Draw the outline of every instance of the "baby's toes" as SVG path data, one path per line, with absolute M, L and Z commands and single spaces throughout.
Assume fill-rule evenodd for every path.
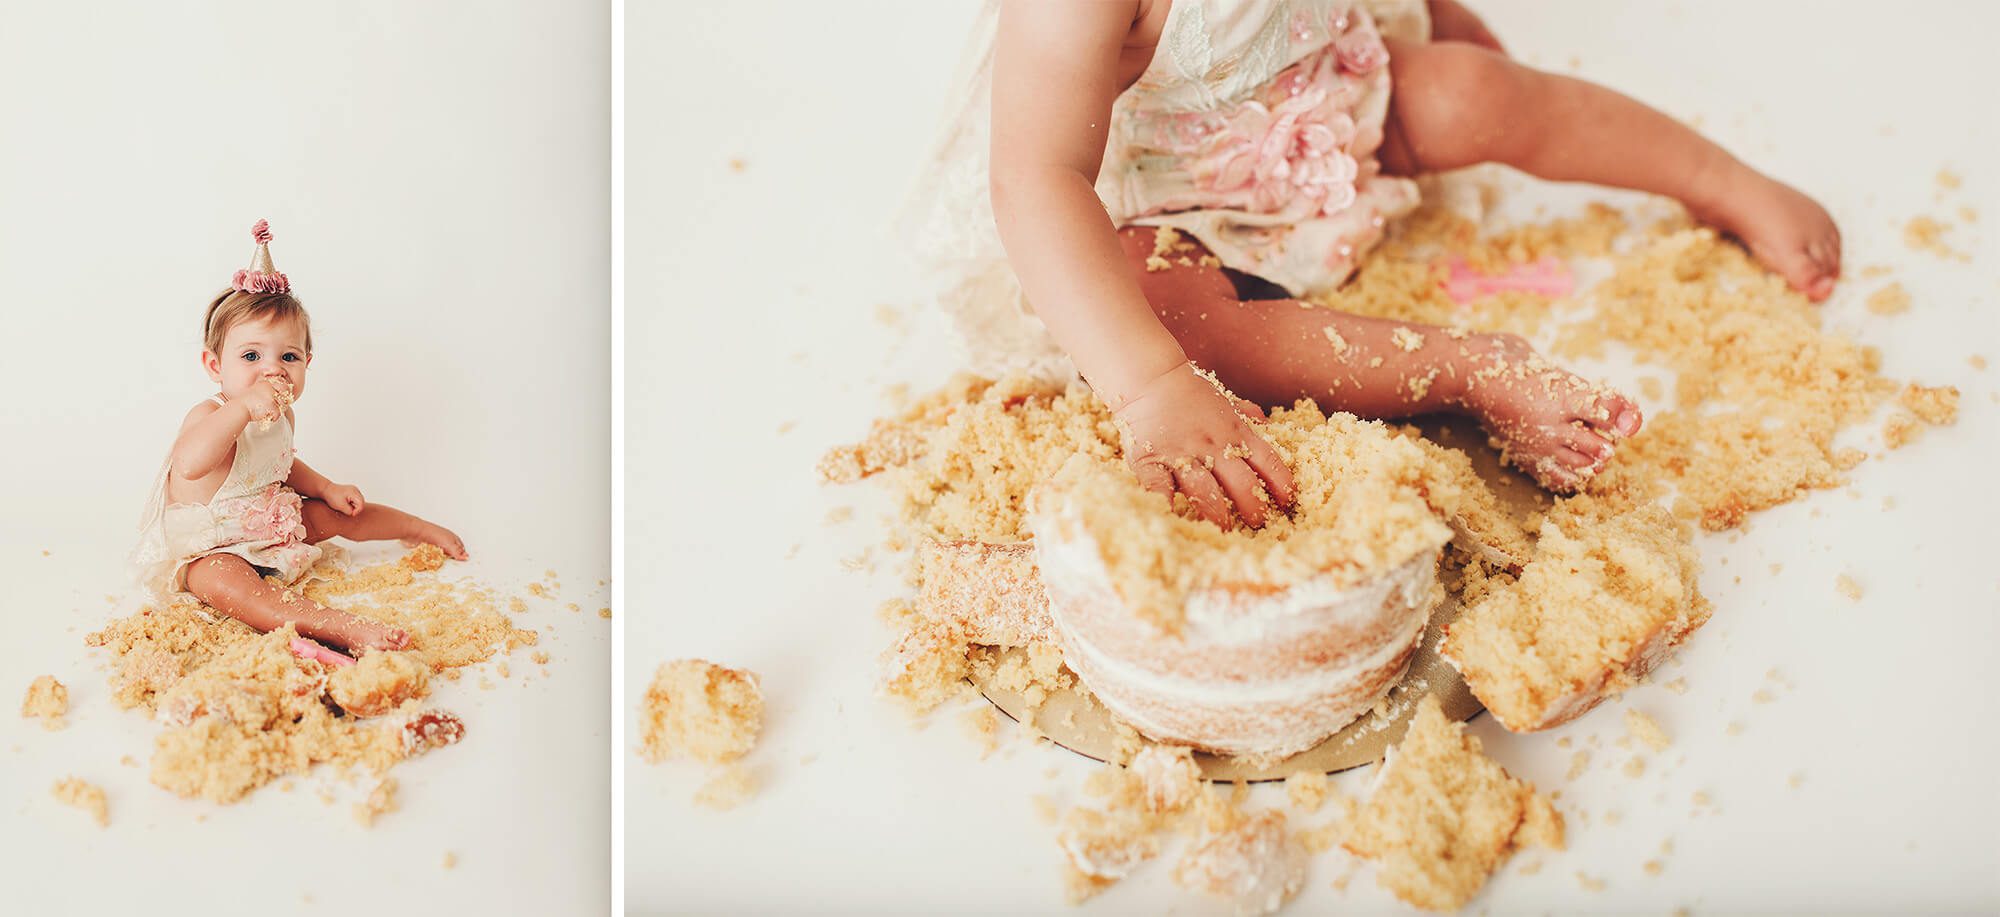
M 1643 416 L 1639 406 L 1621 392 L 1607 390 L 1598 395 L 1578 419 L 1602 436 L 1608 439 L 1628 437 L 1637 433 L 1643 423 Z
M 1592 463 L 1601 462 L 1609 459 L 1614 451 L 1613 443 L 1604 436 L 1588 428 L 1574 427 L 1563 438 L 1563 446 L 1572 452 L 1589 458 Z
M 1543 488 L 1559 495 L 1573 494 L 1580 489 L 1585 480 L 1585 470 L 1593 464 L 1592 459 L 1570 448 L 1560 446 L 1535 463 L 1532 474 Z

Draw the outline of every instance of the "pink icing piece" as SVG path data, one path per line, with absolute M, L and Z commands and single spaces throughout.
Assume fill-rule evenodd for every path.
M 267 220 L 259 219 L 253 226 L 253 239 L 257 245 L 264 245 L 269 243 L 273 237 Z
M 1551 256 L 1532 263 L 1515 265 L 1501 274 L 1487 275 L 1472 268 L 1461 258 L 1453 258 L 1448 264 L 1448 275 L 1441 285 L 1454 302 L 1463 305 L 1498 292 L 1513 291 L 1527 292 L 1550 297 L 1566 296 L 1574 290 L 1574 280 L 1566 265 Z
M 302 637 L 294 637 L 289 642 L 289 647 L 293 654 L 303 659 L 319 661 L 324 664 L 340 667 L 355 665 L 355 659 L 328 648 L 312 640 Z

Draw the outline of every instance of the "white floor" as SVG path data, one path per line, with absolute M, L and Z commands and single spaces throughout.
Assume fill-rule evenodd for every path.
M 609 907 L 608 674 L 612 624 L 594 613 L 610 603 L 608 285 L 608 13 L 545 0 L 443 4 L 362 3 L 287 8 L 248 1 L 195 7 L 123 3 L 12 8 L 0 37 L 0 201 L 0 302 L 6 302 L 0 560 L 10 651 L 0 656 L 0 703 L 12 705 L 36 674 L 54 674 L 71 688 L 71 726 L 51 733 L 11 712 L 0 718 L 0 844 L 10 913 L 596 913 Z M 521 652 L 493 691 L 478 689 L 479 671 L 435 694 L 469 724 L 463 744 L 398 768 L 401 808 L 363 830 L 347 809 L 355 790 L 326 772 L 228 807 L 178 799 L 146 779 L 156 725 L 111 704 L 103 654 L 86 649 L 83 635 L 139 604 L 123 562 L 148 487 L 185 410 L 214 390 L 195 363 L 203 305 L 251 255 L 248 226 L 260 216 L 272 221 L 274 256 L 314 315 L 317 353 L 298 412 L 300 455 L 333 478 L 455 528 L 475 556 L 446 570 L 515 594 L 553 568 L 563 583 L 559 602 L 531 601 L 520 623 L 543 632 L 547 676 Z M 110 797 L 107 830 L 49 797 L 50 785 L 69 774 L 100 784 Z M 395 545 L 369 545 L 361 560 L 396 557 Z M 323 806 L 317 791 L 330 784 L 340 799 Z
M 1093 764 L 1057 749 L 1016 743 L 987 761 L 951 719 L 919 732 L 873 690 L 875 657 L 891 638 L 873 609 L 902 588 L 894 559 L 851 573 L 840 562 L 879 541 L 886 496 L 867 487 L 820 488 L 812 464 L 825 447 L 859 437 L 892 383 L 934 384 L 953 366 L 946 334 L 919 303 L 886 224 L 929 138 L 974 3 L 632 5 L 628 11 L 629 459 L 627 697 L 636 699 L 659 661 L 697 655 L 761 672 L 770 706 L 766 737 L 750 760 L 767 786 L 750 804 L 720 814 L 690 804 L 704 774 L 692 765 L 645 766 L 626 750 L 627 901 L 637 912 L 1061 913 L 1058 851 L 1029 798 L 1073 799 Z M 1686 695 L 1646 686 L 1626 698 L 1661 721 L 1676 741 L 1638 780 L 1618 773 L 1619 704 L 1550 735 L 1514 737 L 1483 716 L 1470 727 L 1512 771 L 1563 792 L 1573 843 L 1530 876 L 1506 869 L 1472 906 L 1490 912 L 1967 911 L 2000 908 L 2000 796 L 1985 765 L 2000 749 L 1985 666 L 2000 632 L 2000 582 L 1985 555 L 1997 501 L 1974 471 L 1992 466 L 2000 369 L 1973 370 L 1968 354 L 2000 360 L 1995 236 L 1982 222 L 1953 229 L 1952 245 L 1976 252 L 1969 267 L 1905 249 L 1900 226 L 1914 215 L 1952 216 L 1961 203 L 2000 220 L 1995 117 L 1975 96 L 2000 78 L 1986 39 L 2000 22 L 1986 6 L 1698 2 L 1650 3 L 1477 3 L 1516 55 L 1546 68 L 1579 71 L 1699 123 L 1733 150 L 1823 199 L 1842 222 L 1850 265 L 1890 264 L 1917 304 L 1893 321 L 1867 314 L 1860 300 L 1880 283 L 1848 282 L 1826 308 L 1829 325 L 1881 344 L 1888 374 L 1964 389 L 1960 424 L 1855 471 L 1853 493 L 1830 491 L 1756 517 L 1746 533 L 1701 541 L 1715 617 L 1664 674 L 1687 679 Z M 1083 913 L 1221 913 L 1171 884 L 1168 863 L 1152 863 Z M 1341 893 L 1330 886 L 1346 865 L 1339 854 L 1322 857 L 1293 913 L 1406 911 L 1362 873 Z M 1572 783 L 1556 738 L 1602 736 L 1595 768 Z M 1964 189 L 1940 200 L 1932 177 L 1947 164 L 1965 176 Z M 1842 572 L 1867 589 L 1858 603 L 1835 592 Z M 822 524 L 836 506 L 858 507 L 853 523 Z M 876 320 L 884 304 L 905 318 L 900 328 Z M 1358 794 L 1366 773 L 1341 780 Z

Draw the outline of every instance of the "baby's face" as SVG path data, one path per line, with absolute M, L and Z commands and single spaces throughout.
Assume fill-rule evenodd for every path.
M 241 396 L 262 379 L 281 377 L 289 382 L 294 402 L 303 396 L 306 373 L 311 358 L 305 349 L 304 330 L 298 322 L 270 317 L 262 317 L 236 324 L 226 331 L 220 353 L 203 352 L 203 364 L 211 379 L 219 383 L 224 396 L 232 400 Z

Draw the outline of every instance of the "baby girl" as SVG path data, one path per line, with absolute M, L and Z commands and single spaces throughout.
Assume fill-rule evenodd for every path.
M 1545 179 L 1641 189 L 1680 200 L 1694 216 L 1741 240 L 1755 258 L 1813 301 L 1827 297 L 1840 271 L 1840 236 L 1828 213 L 1808 197 L 1757 172 L 1680 123 L 1611 90 L 1516 64 L 1477 17 L 1451 0 L 1136 0 L 1049 3 L 1029 1 L 989 7 L 959 102 L 964 112 L 940 149 L 927 203 L 961 214 L 920 227 L 932 254 L 953 263 L 959 280 L 947 300 L 979 347 L 1004 346 L 1018 362 L 1074 367 L 1119 417 L 1129 464 L 1147 487 L 1185 495 L 1199 514 L 1219 524 L 1259 524 L 1291 498 L 1291 471 L 1251 425 L 1260 408 L 1311 397 L 1327 407 L 1377 419 L 1448 411 L 1478 418 L 1511 463 L 1554 492 L 1580 489 L 1642 421 L 1632 401 L 1542 360 L 1521 338 L 1355 316 L 1298 302 L 1338 288 L 1394 219 L 1418 203 L 1414 175 L 1494 161 Z M 967 223 L 995 226 L 1005 259 Z
M 188 591 L 208 606 L 264 632 L 290 623 L 304 639 L 293 646 L 300 653 L 336 663 L 352 661 L 310 640 L 355 650 L 403 648 L 409 638 L 404 631 L 315 603 L 287 587 L 299 581 L 320 556 L 319 542 L 338 535 L 357 541 L 390 539 L 434 544 L 455 560 L 467 558 L 461 540 L 443 527 L 382 504 L 367 502 L 355 485 L 336 483 L 295 457 L 293 404 L 302 396 L 313 351 L 308 314 L 270 261 L 268 224 L 260 219 L 252 230 L 256 248 L 251 267 L 237 272 L 230 286 L 209 304 L 204 322 L 202 366 L 221 391 L 188 411 L 154 491 L 135 558 L 144 582 L 157 593 Z

